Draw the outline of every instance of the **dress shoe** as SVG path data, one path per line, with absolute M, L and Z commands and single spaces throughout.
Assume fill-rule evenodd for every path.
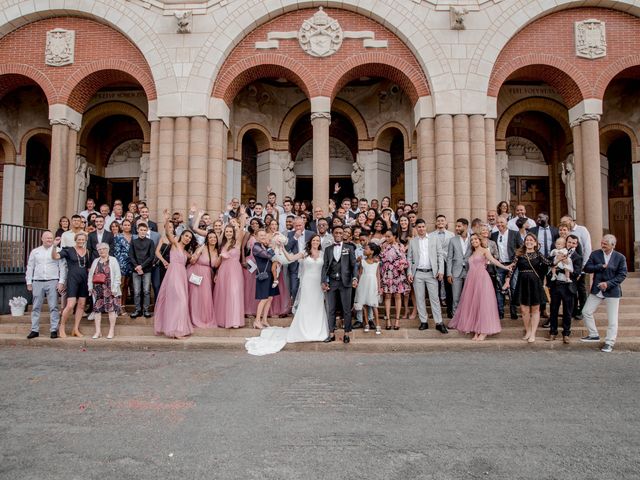
M 50 337 L 52 339 L 57 339 L 58 337 L 58 331 L 54 331 L 56 330 L 52 331 L 51 330 Z
M 350 343 L 350 338 L 349 336 L 345 334 L 343 338 L 343 343 L 347 344 Z
M 331 336 L 331 335 L 327 337 L 323 342 L 325 343 L 329 343 L 335 341 L 335 336 Z
M 550 327 L 550 321 L 547 320 L 547 321 L 542 324 L 541 327 L 541 328 L 545 328 L 546 329 Z
M 570 337 L 565 335 L 564 334 L 562 338 L 563 344 L 569 344 L 570 342 Z
M 354 329 L 358 329 L 363 328 L 363 323 L 361 322 L 355 322 L 352 327 Z
M 542 311 L 541 314 L 541 318 L 547 319 L 548 317 L 549 319 L 549 316 L 546 311 Z
M 448 329 L 447 328 L 443 323 L 440 323 L 436 325 L 436 329 L 442 333 L 442 334 L 446 334 L 448 333 Z
M 370 329 L 375 329 L 376 327 L 376 326 L 374 322 L 375 321 L 369 320 L 368 323 Z
M 417 328 L 420 330 L 425 330 L 429 328 L 429 326 L 427 322 L 423 322 L 425 323 L 420 323 L 420 326 Z
M 130 317 L 134 319 L 139 317 L 142 316 L 142 312 L 139 310 L 137 310 L 130 314 Z
M 518 315 L 516 314 L 511 314 L 510 318 L 513 320 L 518 320 Z
M 32 331 L 28 334 L 27 339 L 30 339 L 35 338 L 39 336 L 39 332 Z
M 582 320 L 583 318 L 582 314 L 576 314 L 573 318 L 577 320 Z
M 152 314 L 150 312 L 146 311 L 143 314 L 144 318 L 151 318 L 152 316 Z
M 557 335 L 549 335 L 549 337 L 545 340 L 548 341 L 555 341 L 557 337 Z

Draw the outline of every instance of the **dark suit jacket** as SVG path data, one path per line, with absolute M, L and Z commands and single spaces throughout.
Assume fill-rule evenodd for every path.
M 603 293 L 604 298 L 618 298 L 622 296 L 621 285 L 627 275 L 626 259 L 624 255 L 614 250 L 611 255 L 609 263 L 605 269 L 604 267 L 605 261 L 603 249 L 593 250 L 583 269 L 585 273 L 593 273 L 591 289 L 591 294 L 596 294 L 600 291 L 597 285 L 602 282 L 607 282 L 608 288 Z
M 287 240 L 286 250 L 290 253 L 294 254 L 299 253 L 298 241 L 295 237 L 295 231 L 291 231 L 287 233 Z M 298 262 L 293 262 L 288 265 L 289 273 L 293 275 L 297 275 L 298 273 L 299 266 Z M 309 241 L 314 234 L 315 233 L 309 230 L 305 230 L 304 233 L 305 244 Z
M 521 239 L 519 233 L 515 231 L 511 230 L 507 230 L 507 251 L 509 258 L 509 263 L 511 263 L 515 257 L 516 250 L 521 246 Z M 494 241 L 498 247 L 499 237 L 499 232 L 497 231 L 491 234 L 490 239 Z
M 549 231 L 551 235 L 551 245 L 549 245 L 549 252 L 555 248 L 555 242 L 558 238 L 559 237 L 559 233 L 558 228 L 551 226 L 550 225 L 549 230 Z M 534 235 L 538 238 L 539 226 L 537 226 L 528 230 L 528 232 Z M 542 253 L 543 248 L 541 244 L 540 249 Z
M 313 232 L 313 233 L 317 233 L 317 221 L 318 220 L 314 219 L 309 222 L 309 227 L 308 225 L 309 230 Z M 332 224 L 332 218 L 330 217 L 325 217 L 325 218 L 330 228 Z
M 92 262 L 99 256 L 97 250 L 98 241 L 97 232 L 93 232 L 88 235 L 87 244 L 87 248 L 90 254 L 90 258 Z M 107 243 L 110 248 L 110 255 L 113 255 L 114 238 L 111 232 L 110 232 L 105 229 L 102 238 L 102 243 Z
M 573 271 L 571 275 L 571 279 L 575 282 L 579 277 L 582 273 L 583 265 L 583 259 L 581 251 L 580 252 L 578 247 L 569 257 L 572 262 L 573 267 Z
M 144 223 L 147 223 L 151 231 L 158 232 L 158 228 L 156 223 L 150 220 Z M 132 233 L 137 236 L 137 223 L 134 221 L 132 224 Z
M 345 288 L 351 288 L 352 286 L 353 279 L 357 279 L 358 272 L 354 246 L 350 243 L 344 242 L 342 244 L 342 250 L 340 258 L 340 277 L 342 284 Z M 327 247 L 324 251 L 324 259 L 321 277 L 323 283 L 329 283 L 329 278 L 328 273 L 331 261 L 334 259 L 333 254 L 333 247 Z

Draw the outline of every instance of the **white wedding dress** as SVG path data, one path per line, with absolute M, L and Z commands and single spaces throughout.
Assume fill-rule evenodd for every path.
M 321 274 L 323 263 L 322 255 L 317 259 L 308 256 L 300 261 L 300 285 L 298 295 L 296 312 L 290 327 L 286 328 L 274 327 L 263 329 L 259 337 L 248 338 L 245 346 L 249 354 L 256 355 L 265 355 L 278 352 L 288 343 L 322 341 L 329 336 L 324 294 L 321 287 Z

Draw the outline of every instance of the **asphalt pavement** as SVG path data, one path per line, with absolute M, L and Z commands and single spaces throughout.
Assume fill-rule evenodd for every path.
M 601 353 L 597 351 L 455 352 L 420 354 L 284 353 L 258 358 L 239 353 L 212 351 L 94 351 L 9 347 L 0 349 L 0 479 L 322 479 L 640 479 L 640 353 L 629 352 Z

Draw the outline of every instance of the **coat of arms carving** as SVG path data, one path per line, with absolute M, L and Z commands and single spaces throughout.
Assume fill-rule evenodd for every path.
M 606 56 L 607 46 L 606 39 L 605 22 L 594 19 L 589 19 L 575 23 L 575 32 L 576 56 L 589 59 L 601 58 Z
M 45 52 L 45 64 L 51 66 L 62 66 L 72 64 L 74 60 L 75 30 L 55 29 L 48 32 L 47 33 Z
M 330 17 L 324 12 L 322 6 L 311 18 L 304 21 L 301 28 L 298 33 L 298 38 L 301 48 L 310 55 L 316 57 L 327 57 L 335 53 L 341 47 L 343 40 L 343 31 L 338 21 Z

